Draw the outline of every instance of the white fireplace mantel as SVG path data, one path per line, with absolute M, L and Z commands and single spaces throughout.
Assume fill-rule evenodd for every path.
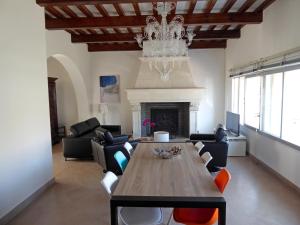
M 127 89 L 127 97 L 131 105 L 132 110 L 133 132 L 134 137 L 141 137 L 141 103 L 167 102 L 190 102 L 190 133 L 196 133 L 198 126 L 198 113 L 200 104 L 205 88 L 174 88 L 166 89 L 168 88 L 160 89 L 140 89 L 137 88 L 133 89 Z

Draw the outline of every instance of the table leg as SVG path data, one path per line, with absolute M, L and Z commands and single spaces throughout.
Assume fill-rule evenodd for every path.
M 110 201 L 111 215 L 111 225 L 118 225 L 118 214 L 117 207 L 113 201 Z
M 220 207 L 219 208 L 218 223 L 218 225 L 226 225 L 226 203 Z

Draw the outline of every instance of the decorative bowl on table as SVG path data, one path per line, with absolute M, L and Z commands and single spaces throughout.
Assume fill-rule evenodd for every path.
M 154 148 L 153 151 L 154 155 L 158 156 L 160 158 L 165 159 L 169 159 L 181 154 L 182 149 L 178 146 L 173 146 L 170 148 L 165 149 L 161 148 Z

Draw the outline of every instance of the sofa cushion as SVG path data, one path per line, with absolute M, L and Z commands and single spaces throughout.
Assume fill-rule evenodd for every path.
M 88 126 L 86 122 L 82 122 L 71 126 L 70 129 L 74 137 L 80 136 L 90 131 L 91 130 L 89 126 Z
M 90 128 L 92 130 L 100 126 L 100 124 L 97 118 L 96 117 L 92 117 L 94 118 L 91 118 L 85 121 Z
M 227 140 L 227 135 L 224 129 L 222 128 L 218 128 L 215 135 L 216 142 L 226 142 Z

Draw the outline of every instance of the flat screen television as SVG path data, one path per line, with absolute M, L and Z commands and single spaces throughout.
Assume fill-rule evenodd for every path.
M 227 111 L 226 114 L 226 127 L 227 131 L 228 131 L 232 134 L 238 136 L 240 135 L 240 115 L 238 114 Z

